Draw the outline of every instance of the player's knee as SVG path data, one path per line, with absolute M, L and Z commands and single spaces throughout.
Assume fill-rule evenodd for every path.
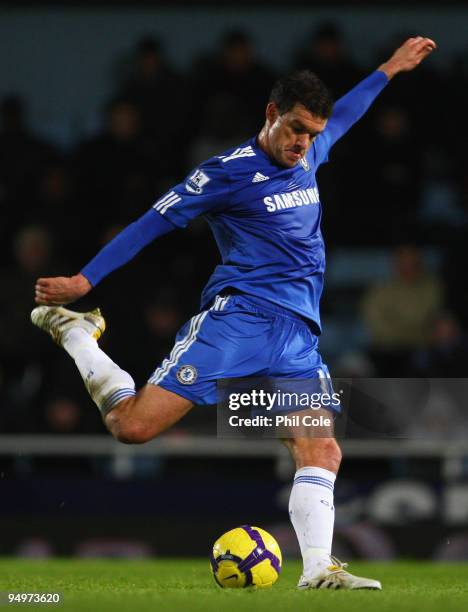
M 113 417 L 106 419 L 106 423 L 113 436 L 120 442 L 126 444 L 143 444 L 151 439 L 146 433 L 144 428 L 143 428 L 137 423 L 120 419 Z
M 142 421 L 136 418 L 127 404 L 119 405 L 108 413 L 104 420 L 107 427 L 114 437 L 120 442 L 127 444 L 142 444 L 152 439 L 155 435 L 150 435 L 146 426 Z

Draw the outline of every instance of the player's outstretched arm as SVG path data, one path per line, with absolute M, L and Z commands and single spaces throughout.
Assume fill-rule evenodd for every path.
M 326 128 L 316 142 L 317 160 L 320 163 L 325 159 L 329 150 L 365 113 L 378 95 L 396 74 L 412 70 L 418 66 L 436 47 L 435 42 L 428 38 L 419 37 L 409 39 L 393 53 L 390 59 L 379 66 L 377 70 L 358 84 L 335 103 L 332 115 L 329 120 Z
M 225 166 L 226 159 L 214 156 L 193 171 L 181 182 L 159 199 L 147 213 L 128 226 L 102 249 L 77 275 L 69 277 L 41 278 L 37 280 L 35 301 L 39 304 L 48 305 L 56 305 L 69 303 L 85 295 L 106 276 L 129 261 L 148 244 L 157 238 L 177 228 L 183 228 L 197 216 L 225 208 L 230 202 L 231 181 Z
M 129 261 L 148 244 L 156 238 L 173 230 L 176 226 L 169 222 L 160 214 L 151 208 L 147 213 L 128 226 L 112 240 L 76 275 L 69 277 L 61 277 L 39 278 L 36 283 L 35 290 L 35 302 L 42 305 L 57 305 L 70 303 L 85 295 L 106 276 Z

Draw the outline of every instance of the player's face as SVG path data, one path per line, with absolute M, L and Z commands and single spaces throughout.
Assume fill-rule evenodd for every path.
M 294 167 L 306 154 L 315 139 L 325 128 L 328 120 L 312 114 L 302 104 L 297 104 L 289 111 L 280 115 L 274 102 L 267 105 L 267 122 L 265 128 L 265 143 L 268 153 L 279 165 L 287 167 Z

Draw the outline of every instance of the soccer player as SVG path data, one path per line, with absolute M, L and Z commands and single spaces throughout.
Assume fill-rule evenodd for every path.
M 262 376 L 305 379 L 329 377 L 318 351 L 318 336 L 321 331 L 319 305 L 325 264 L 323 239 L 320 230 L 321 206 L 315 177 L 316 169 L 325 161 L 332 146 L 364 114 L 377 95 L 397 73 L 412 70 L 437 47 L 432 40 L 420 36 L 408 39 L 387 61 L 333 105 L 328 89 L 314 74 L 304 70 L 282 78 L 275 85 L 266 108 L 266 121 L 259 134 L 245 143 L 203 163 L 183 181 L 159 199 L 147 213 L 126 228 L 74 277 L 39 278 L 36 285 L 36 306 L 31 315 L 33 323 L 45 331 L 74 359 L 88 391 L 102 413 L 105 425 L 118 440 L 127 443 L 144 443 L 171 427 L 195 405 L 215 404 L 217 379 Z M 187 322 L 178 333 L 173 350 L 137 393 L 133 379 L 99 348 L 97 342 L 106 325 L 99 311 L 78 313 L 59 306 L 82 297 L 111 272 L 126 263 L 149 242 L 176 228 L 182 227 L 199 214 L 204 214 L 215 236 L 222 258 L 202 293 L 200 313 Z M 297 468 L 288 508 L 299 542 L 304 565 L 298 588 L 381 589 L 380 581 L 353 576 L 331 554 L 334 520 L 333 489 L 342 454 L 334 437 L 296 437 L 286 441 Z

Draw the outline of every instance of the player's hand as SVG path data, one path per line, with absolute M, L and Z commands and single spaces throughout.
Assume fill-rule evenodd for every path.
M 35 288 L 35 303 L 43 305 L 57 305 L 66 304 L 74 301 L 88 293 L 92 288 L 92 284 L 81 274 L 70 277 L 61 277 L 39 278 L 36 283 Z
M 390 78 L 401 72 L 411 71 L 415 68 L 433 51 L 438 47 L 432 39 L 419 36 L 418 37 L 410 38 L 401 46 L 396 50 L 390 59 L 378 68 L 382 71 Z

